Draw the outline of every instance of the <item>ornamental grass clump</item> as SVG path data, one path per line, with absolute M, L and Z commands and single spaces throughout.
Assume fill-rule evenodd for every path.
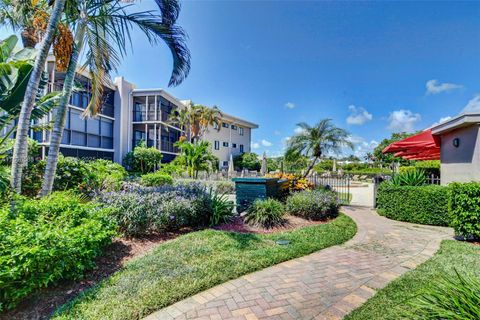
M 282 225 L 285 223 L 284 214 L 285 216 L 285 210 L 284 205 L 280 202 L 274 199 L 269 198 L 264 200 L 260 199 L 255 200 L 251 206 L 249 207 L 245 216 L 245 222 L 250 225 L 262 227 L 267 229 Z
M 324 189 L 318 189 L 310 191 L 304 191 L 296 193 L 287 198 L 286 205 L 286 211 L 290 214 L 310 220 L 323 220 L 337 216 L 339 206 L 337 196 L 334 192 Z

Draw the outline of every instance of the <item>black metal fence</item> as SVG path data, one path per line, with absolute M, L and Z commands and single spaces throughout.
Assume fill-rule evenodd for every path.
M 351 177 L 348 175 L 335 175 L 337 174 L 323 175 L 313 174 L 306 178 L 316 187 L 322 186 L 328 188 L 337 193 L 340 204 L 346 205 L 350 203 L 351 199 L 350 187 Z

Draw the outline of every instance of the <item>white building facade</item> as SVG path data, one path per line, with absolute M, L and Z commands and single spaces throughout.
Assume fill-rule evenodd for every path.
M 117 77 L 111 85 L 105 89 L 104 105 L 99 115 L 93 119 L 83 119 L 81 114 L 89 102 L 90 96 L 89 90 L 90 86 L 88 76 L 78 73 L 76 82 L 81 84 L 84 90 L 73 92 L 67 115 L 67 120 L 60 150 L 63 155 L 84 158 L 105 158 L 121 164 L 126 154 L 132 150 L 142 140 L 146 142 L 149 147 L 154 147 L 161 151 L 163 155 L 162 162 L 169 162 L 177 156 L 179 151 L 174 145 L 182 133 L 181 129 L 171 125 L 168 121 L 169 116 L 174 108 L 184 108 L 185 106 L 181 101 L 162 89 L 139 89 L 122 77 Z M 256 124 L 222 113 L 222 124 L 219 130 L 212 127 L 207 130 L 202 139 L 210 142 L 213 153 L 219 158 L 220 168 L 227 168 L 230 155 L 234 156 L 246 152 L 250 152 L 251 136 L 251 129 L 258 128 Z M 54 71 L 53 61 L 48 63 L 47 68 L 49 75 L 49 90 L 57 90 L 63 86 L 64 73 Z M 49 137 L 49 132 L 45 130 L 38 132 L 32 132 L 31 137 L 39 142 L 42 147 L 42 156 L 48 155 Z M 51 121 L 51 116 L 42 120 L 43 124 Z

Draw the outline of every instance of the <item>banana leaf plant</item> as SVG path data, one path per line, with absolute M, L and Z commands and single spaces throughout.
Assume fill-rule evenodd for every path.
M 35 49 L 27 48 L 18 50 L 16 46 L 18 42 L 18 38 L 13 34 L 4 40 L 0 41 L 0 139 L 0 145 L 3 145 L 6 141 L 16 129 L 16 121 L 20 114 L 21 107 L 29 79 L 32 72 L 35 58 L 37 53 Z M 45 95 L 47 83 L 47 75 L 44 73 L 37 93 L 36 100 L 31 119 L 38 120 L 45 116 L 58 104 L 59 96 L 59 92 L 53 92 Z M 6 155 L 0 152 L 0 162 Z M 0 188 L 2 184 L 0 180 Z

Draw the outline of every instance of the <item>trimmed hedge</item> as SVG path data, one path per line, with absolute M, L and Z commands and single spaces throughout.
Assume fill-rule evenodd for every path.
M 173 183 L 173 179 L 171 176 L 160 171 L 155 171 L 157 172 L 145 174 L 141 176 L 141 184 L 145 186 L 151 187 L 155 187 L 165 185 L 172 185 Z
M 329 190 L 321 189 L 317 189 L 312 191 L 308 190 L 295 193 L 287 198 L 286 203 L 286 209 L 290 214 L 311 220 L 323 220 L 335 217 L 338 215 L 338 209 L 339 205 L 336 193 Z
M 451 192 L 451 196 L 449 206 L 451 221 L 451 225 L 455 230 L 456 235 L 472 240 L 476 239 L 480 239 L 480 183 L 475 183 L 453 183 L 449 185 Z
M 450 221 L 448 210 L 448 206 L 450 194 L 450 187 L 434 185 L 418 186 L 395 186 L 390 183 L 382 183 L 378 189 L 377 198 L 377 206 L 379 214 L 391 219 L 421 224 L 444 226 L 448 226 Z

